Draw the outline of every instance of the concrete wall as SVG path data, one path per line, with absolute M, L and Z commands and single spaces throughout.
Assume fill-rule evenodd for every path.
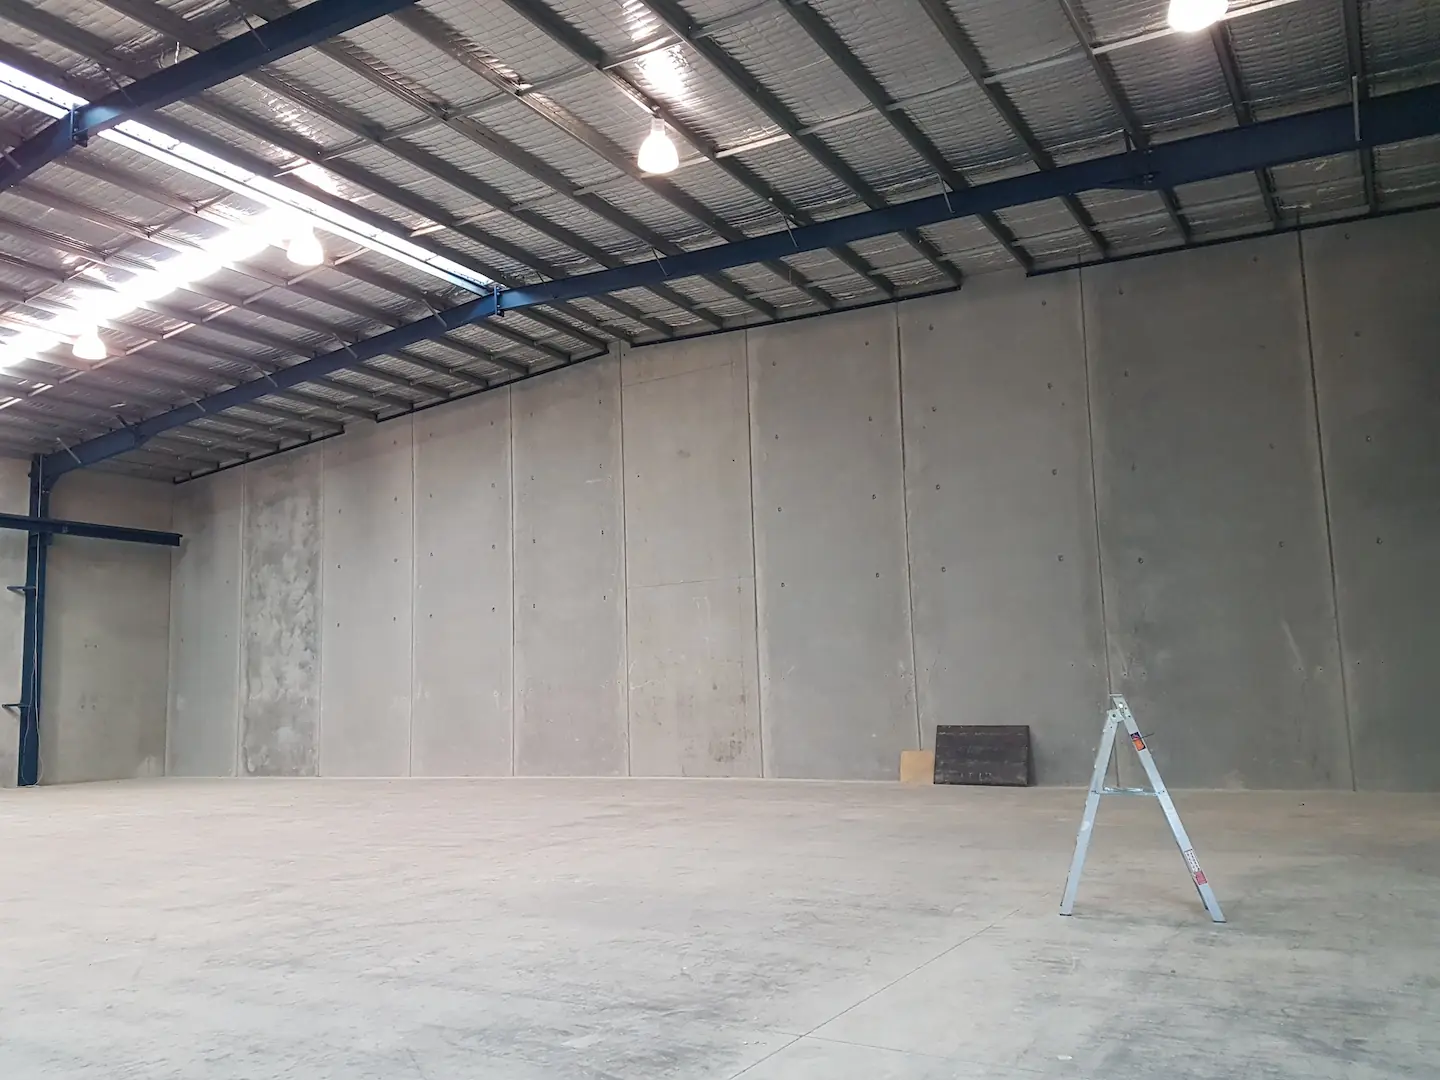
M 1350 768 L 1340 677 L 1300 263 L 1295 235 L 1198 250 L 1181 259 L 1157 259 L 1108 265 L 1085 274 L 1086 330 L 1095 436 L 1095 472 L 1112 684 L 1158 732 L 1152 748 L 1167 782 L 1183 786 L 1260 787 L 1350 786 Z
M 1089 720 L 1106 689 L 1079 275 L 1065 274 L 1019 283 L 1004 277 L 973 282 L 965 304 L 943 295 L 900 306 L 899 317 L 904 366 L 907 504 L 920 710 L 925 746 L 932 746 L 937 723 L 1030 724 L 1036 775 L 1052 783 L 1088 783 L 1096 732 Z
M 176 515 L 191 536 L 177 557 L 169 763 L 172 773 L 322 775 L 552 774 L 894 778 L 901 749 L 931 744 L 937 723 L 1026 723 L 1032 727 L 1039 783 L 1085 782 L 1107 688 L 1130 694 L 1169 780 L 1177 786 L 1440 788 L 1440 747 L 1427 684 L 1440 652 L 1431 614 L 1440 600 L 1440 489 L 1435 342 L 1440 339 L 1440 214 L 1265 239 L 1028 280 L 1003 276 L 972 282 L 962 293 L 623 353 L 182 487 Z
M 1433 790 L 1440 785 L 1440 701 L 1435 676 L 1440 666 L 1440 382 L 1440 215 L 1426 214 L 1322 230 L 1303 237 L 1325 472 L 1356 785 L 1363 789 Z
M 45 664 L 41 721 L 41 782 L 49 783 L 158 776 L 165 770 L 171 587 L 171 548 L 69 537 L 55 537 L 49 558 Z M 51 513 L 58 517 L 161 530 L 172 529 L 174 486 L 95 472 L 70 474 L 58 483 L 51 499 Z
M 170 656 L 171 552 L 163 548 L 71 537 L 56 537 L 50 549 L 39 774 L 42 784 L 163 775 L 166 751 L 166 704 Z M 100 473 L 78 473 L 65 477 L 52 495 L 51 512 L 56 517 L 162 530 L 171 530 L 175 487 Z M 15 702 L 20 698 L 24 605 L 23 596 L 6 591 L 0 600 L 0 701 Z M 0 509 L 12 513 L 28 513 L 28 461 L 0 459 Z M 24 583 L 26 534 L 5 531 L 0 532 L 0 586 Z M 0 786 L 14 786 L 18 763 L 18 717 L 13 710 L 0 711 Z

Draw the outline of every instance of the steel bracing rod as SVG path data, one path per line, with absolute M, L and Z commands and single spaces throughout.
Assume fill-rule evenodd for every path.
M 341 105 L 270 74 L 258 73 L 250 77 L 267 89 L 321 115 L 353 135 L 360 137 L 491 206 L 506 208 L 513 202 L 497 189 L 411 142 L 378 137 L 369 121 Z M 504 158 L 544 183 L 563 193 L 572 186 L 562 177 L 558 186 L 552 182 L 558 174 L 548 178 L 534 171 L 548 169 L 540 159 L 474 123 L 452 118 L 447 104 L 434 102 L 388 78 L 372 61 L 358 60 L 350 51 L 331 44 L 316 50 L 424 114 L 432 115 L 463 136 Z M 203 30 L 167 11 L 153 0 L 101 0 L 108 5 L 193 47 L 202 47 L 213 38 Z M 520 246 L 491 234 L 487 245 L 522 264 L 554 276 L 564 273 Z M 683 295 L 662 286 L 656 292 L 662 299 L 717 327 L 721 319 Z M 572 231 L 559 228 L 534 212 L 526 212 L 531 219 L 524 223 L 573 248 L 575 239 L 587 243 Z M 645 226 L 593 196 L 593 208 L 610 214 L 612 223 L 638 237 Z M 238 4 L 244 10 L 279 15 L 285 9 L 270 5 Z M 345 175 L 333 159 L 326 165 L 339 175 Z M 724 282 L 732 293 L 740 287 Z
M 1221 21 L 1211 27 L 1210 36 L 1232 105 L 1237 123 L 1243 126 L 1253 123 L 1254 117 L 1245 88 L 1238 59 L 1235 53 L 1231 31 L 1228 23 Z M 1281 227 L 1282 221 L 1273 179 L 1265 169 L 1257 169 L 1254 174 L 1272 227 Z
M 638 4 L 652 12 L 675 34 L 710 64 L 748 103 L 789 135 L 819 163 L 873 210 L 889 205 L 888 200 L 853 169 L 818 136 L 808 131 L 798 116 L 774 93 L 761 83 L 715 39 L 697 36 L 698 26 L 676 0 L 635 0 Z M 914 230 L 902 230 L 905 240 L 928 262 L 954 283 L 962 281 L 960 272 L 935 245 Z
M 847 45 L 839 34 L 807 0 L 779 0 L 782 6 L 816 44 L 941 181 L 953 190 L 963 190 L 971 185 L 945 158 L 939 149 L 908 115 L 899 108 L 896 101 Z M 1033 270 L 1033 261 L 1020 245 L 1012 231 L 994 214 L 979 215 L 979 220 L 1018 264 L 1028 272 Z
M 320 356 L 275 373 L 266 383 L 289 387 L 356 366 L 373 357 L 451 332 L 459 326 L 537 305 L 642 286 L 655 278 L 680 278 L 756 263 L 781 252 L 814 250 L 1096 189 L 1143 190 L 1181 185 L 1356 150 L 1353 110 L 1345 106 L 1289 116 L 1156 145 L 1147 151 L 1130 151 L 1003 179 L 951 194 L 926 198 L 685 254 L 482 297 L 350 347 Z M 253 382 L 86 442 L 65 455 L 50 455 L 45 466 L 59 474 L 119 455 L 144 444 L 148 437 L 183 425 L 211 411 L 233 408 L 269 391 Z M 1370 99 L 1361 106 L 1363 146 L 1380 145 L 1440 134 L 1440 84 Z
M 1064 14 L 1108 100 L 1121 121 L 1123 129 L 1135 149 L 1146 150 L 1150 144 L 1149 135 L 1121 88 L 1112 63 L 1107 56 L 1096 54 L 1090 43 L 1093 39 L 1093 28 L 1076 0 L 1058 0 Z M 1158 193 L 1171 222 L 1184 242 L 1189 243 L 1192 238 L 1192 232 L 1188 222 L 1181 213 L 1176 195 L 1171 189 L 1160 189 Z
M 387 233 L 404 238 L 430 255 L 439 256 L 471 269 L 473 273 L 507 285 L 519 283 L 502 272 L 485 266 L 468 254 L 425 240 L 377 213 L 275 171 L 270 162 L 240 150 L 231 143 L 158 114 L 147 119 L 147 124 L 161 133 L 190 144 L 334 209 L 345 213 Z M 148 70 L 133 61 L 107 53 L 107 43 L 45 12 L 13 0 L 6 5 L 5 17 L 28 30 L 107 67 L 114 66 L 133 77 L 143 77 Z M 436 205 L 408 195 L 402 185 L 394 184 L 368 171 L 339 161 L 330 171 L 385 199 L 488 247 L 492 238 L 482 230 L 465 225 Z M 322 154 L 321 148 L 307 140 L 261 123 L 242 111 L 205 97 L 187 103 L 198 111 L 301 158 L 316 161 Z M 0 41 L 0 58 L 26 73 L 42 72 L 47 81 L 69 88 L 73 81 L 67 73 Z M 588 313 L 574 307 L 563 310 L 566 317 L 598 331 L 606 337 L 626 339 L 627 335 L 601 323 Z M 581 337 L 570 324 L 537 311 L 529 317 L 564 334 Z M 626 319 L 628 305 L 618 302 L 609 305 Z
M 1348 70 L 1351 81 L 1352 93 L 1357 103 L 1365 101 L 1369 94 L 1367 68 L 1365 59 L 1363 18 L 1360 0 L 1342 0 L 1344 26 L 1346 39 Z M 1374 157 L 1369 147 L 1359 150 L 1359 157 L 1367 206 L 1372 213 L 1379 210 L 1378 189 L 1375 173 Z
M 950 48 L 990 104 L 1024 147 L 1038 168 L 1045 172 L 1055 168 L 1054 158 L 1041 144 L 1006 92 L 996 83 L 990 80 L 987 66 L 981 55 L 944 0 L 917 0 Z M 1067 194 L 1060 199 L 1100 254 L 1108 253 L 1108 245 L 1096 226 L 1090 214 L 1075 196 Z
M 79 107 L 0 157 L 0 191 L 6 190 L 77 145 L 85 145 L 90 138 L 114 126 L 197 95 L 208 89 L 407 6 L 415 0 L 315 0 L 284 18 L 219 43 L 212 48 L 141 78 L 95 101 Z
M 464 48 L 470 42 L 463 34 L 426 9 L 414 8 L 400 23 L 445 55 L 500 91 L 509 93 L 526 108 L 637 182 L 726 241 L 742 238 L 744 234 L 701 201 L 667 179 L 640 171 L 634 154 L 561 105 L 538 93 L 521 93 L 521 83 L 478 55 L 480 50 Z M 812 283 L 807 276 L 783 263 L 770 262 L 766 268 L 813 301 L 827 307 L 834 307 L 835 299 Z M 587 206 L 600 197 L 589 191 L 580 196 Z M 460 120 L 461 124 L 474 124 L 472 120 Z M 516 9 L 525 13 L 528 4 Z M 656 246 L 666 254 L 674 253 Z M 542 169 L 554 173 L 541 163 Z
M 640 109 L 660 118 L 705 158 L 795 224 L 812 224 L 815 219 L 737 158 L 724 156 L 723 150 L 683 116 L 635 82 L 593 41 L 540 0 L 502 0 L 513 10 L 598 73 L 603 75 Z M 888 294 L 893 292 L 893 285 L 866 260 L 847 247 L 832 252 L 844 265 L 873 287 Z M 766 266 L 774 272 L 792 275 L 807 294 L 829 306 L 830 296 L 784 263 Z M 672 180 L 663 183 L 668 188 L 676 188 Z

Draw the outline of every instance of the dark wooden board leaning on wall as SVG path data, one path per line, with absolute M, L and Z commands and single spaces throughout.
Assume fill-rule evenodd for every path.
M 1030 782 L 1030 733 L 1027 725 L 984 726 L 939 725 L 936 733 L 934 783 L 941 784 L 1011 786 L 1028 786 Z

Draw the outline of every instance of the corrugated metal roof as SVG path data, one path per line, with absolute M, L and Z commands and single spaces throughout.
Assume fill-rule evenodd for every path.
M 354 207 L 368 223 L 481 274 L 521 283 L 656 258 L 656 247 L 691 249 L 786 227 L 774 198 L 820 220 L 865 209 L 861 186 L 892 202 L 940 192 L 940 178 L 891 121 L 910 119 L 937 154 L 974 183 L 1036 168 L 1020 138 L 915 0 L 807 0 L 850 55 L 830 55 L 779 0 L 680 0 L 699 33 L 731 58 L 729 74 L 675 35 L 643 0 L 421 0 L 436 41 L 386 18 L 161 112 L 158 127 L 277 178 L 310 158 L 328 162 L 316 178 L 340 206 Z M 0 376 L 0 396 L 21 394 L 22 403 L 0 411 L 0 443 L 12 449 L 51 447 L 166 408 L 173 403 L 450 306 L 473 294 L 423 268 L 330 236 L 326 246 L 343 265 L 300 271 L 277 247 L 120 319 L 105 334 L 117 355 L 92 373 L 70 370 L 66 345 Z M 183 474 L 335 430 L 342 408 L 391 413 L 513 376 L 504 364 L 543 367 L 592 352 L 605 336 L 654 337 L 656 317 L 681 334 L 711 326 L 674 301 L 735 323 L 757 320 L 756 302 L 790 314 L 818 307 L 800 287 L 807 279 L 843 305 L 882 295 L 832 251 L 787 256 L 785 275 L 759 265 L 669 284 L 672 298 L 641 288 L 468 327 L 357 371 L 181 429 L 125 465 L 153 475 Z M 977 50 L 992 89 L 1006 95 L 1044 151 L 1063 164 L 1123 149 L 1122 119 L 1084 50 L 1101 47 L 1121 97 L 1157 141 L 1236 124 L 1238 116 L 1212 37 L 1167 32 L 1164 0 L 1078 0 L 1084 42 L 1058 0 L 946 0 L 947 10 Z M 219 216 L 254 213 L 261 203 L 132 151 L 100 140 L 0 197 L 0 335 L 62 309 L 76 291 L 65 278 L 98 259 L 87 279 L 123 287 L 132 273 L 217 234 Z M 242 11 L 277 11 L 273 0 L 13 0 L 0 10 L 0 60 L 92 97 L 187 54 L 163 28 L 188 19 L 182 38 L 201 44 L 247 31 Z M 1348 101 L 1351 76 L 1341 4 L 1328 0 L 1266 1 L 1257 12 L 1237 0 L 1227 23 L 1246 108 L 1258 119 Z M 1429 0 L 1361 0 L 1370 91 L 1440 81 L 1440 7 Z M 1367 202 L 1360 156 L 1351 154 L 1274 169 L 1267 175 L 1284 225 L 1364 212 Z M 1079 198 L 1114 256 L 1175 245 L 1183 240 L 1156 192 L 1089 192 Z M 1188 185 L 1175 194 L 1196 240 L 1263 231 L 1271 226 L 1255 175 Z M 664 105 L 742 171 L 693 158 L 661 187 L 635 179 L 629 158 L 649 127 L 648 111 L 624 83 Z M 1039 269 L 1100 257 L 1069 208 L 1057 200 L 998 214 Z M 1386 209 L 1440 201 L 1440 138 L 1374 151 L 1379 206 Z M 1014 269 L 1016 261 L 978 220 L 963 219 L 923 229 L 924 239 L 966 275 Z M 904 293 L 946 286 L 950 281 L 903 236 L 867 239 L 851 247 Z M 760 107 L 767 93 L 812 129 L 818 145 L 860 179 L 840 178 Z M 12 144 L 42 126 L 46 117 L 0 97 L 0 130 Z M 896 105 L 883 116 L 841 68 L 859 63 Z M 547 11 L 581 36 L 577 55 L 540 27 Z M 596 50 L 610 59 L 614 78 L 588 66 Z M 56 377 L 70 382 L 27 398 Z

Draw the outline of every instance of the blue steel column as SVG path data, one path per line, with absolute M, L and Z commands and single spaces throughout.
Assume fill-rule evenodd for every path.
M 40 718 L 44 644 L 45 602 L 48 556 L 51 537 L 43 533 L 31 533 L 27 541 L 26 580 L 24 587 L 25 610 L 20 703 L 20 722 L 17 784 L 31 787 L 39 781 Z M 46 479 L 43 455 L 33 457 L 30 474 L 29 514 L 33 517 L 48 517 L 50 493 L 54 482 Z

